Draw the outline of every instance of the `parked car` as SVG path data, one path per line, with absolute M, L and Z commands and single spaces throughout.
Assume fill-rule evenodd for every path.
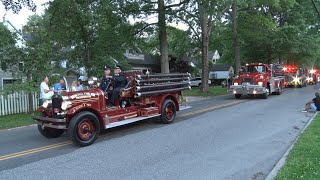
M 193 87 L 200 87 L 201 86 L 201 82 L 202 78 L 201 77 L 198 77 L 194 78 L 190 80 L 192 88 Z M 208 80 L 208 84 L 210 85 L 211 84 L 211 80 Z

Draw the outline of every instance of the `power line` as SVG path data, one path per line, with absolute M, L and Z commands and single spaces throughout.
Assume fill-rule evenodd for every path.
M 318 15 L 320 19 L 320 13 L 314 1 L 315 0 L 311 0 L 312 3 L 315 9 L 318 14 Z

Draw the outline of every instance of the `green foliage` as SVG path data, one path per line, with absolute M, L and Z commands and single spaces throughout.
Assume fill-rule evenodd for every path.
M 197 96 L 208 97 L 219 96 L 227 94 L 227 89 L 225 87 L 217 86 L 210 86 L 208 92 L 209 93 L 205 93 L 201 92 L 201 90 L 197 87 L 193 87 L 192 90 L 188 90 L 183 92 L 183 95 L 186 96 Z
M 319 134 L 320 126 L 320 116 L 318 115 L 311 124 L 306 130 L 299 138 L 294 147 L 291 151 L 287 159 L 286 163 L 280 171 L 275 179 L 278 180 L 287 180 L 296 179 L 294 180 L 303 179 L 315 179 L 315 180 L 320 178 L 320 167 L 319 163 L 320 155 L 319 156 L 320 146 L 319 140 L 320 136 Z
M 30 114 L 14 114 L 16 115 L 12 115 L 2 116 L 0 118 L 0 129 L 5 129 L 18 127 L 30 125 L 35 123 L 34 122 L 32 119 Z

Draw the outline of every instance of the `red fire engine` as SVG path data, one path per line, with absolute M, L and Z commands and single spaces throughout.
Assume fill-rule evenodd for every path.
M 298 88 L 305 87 L 307 84 L 307 78 L 306 73 L 307 75 L 307 70 L 302 68 L 299 68 L 293 65 L 287 65 L 283 66 L 283 72 L 285 80 L 285 87 L 300 87 Z
M 38 123 L 38 129 L 42 135 L 48 138 L 54 138 L 58 137 L 66 131 L 68 132 L 74 144 L 81 146 L 87 146 L 93 143 L 97 138 L 101 129 L 106 129 L 154 117 L 159 117 L 162 122 L 168 124 L 173 122 L 176 116 L 176 112 L 188 107 L 180 107 L 181 93 L 182 91 L 190 89 L 190 74 L 164 74 L 144 75 L 140 72 L 125 72 L 128 82 L 127 86 L 121 90 L 118 100 L 119 106 L 113 107 L 108 107 L 108 93 L 98 88 L 94 88 L 83 91 L 73 92 L 64 92 L 60 94 L 55 94 L 52 99 L 44 102 L 42 106 L 37 110 L 41 112 L 41 116 L 33 115 L 33 119 Z
M 251 64 L 246 64 L 238 77 L 234 80 L 233 85 L 231 85 L 229 89 L 229 93 L 235 94 L 235 98 L 239 99 L 243 95 L 256 96 L 260 96 L 266 99 L 270 93 L 280 95 L 283 89 L 284 82 L 284 78 L 281 76 L 277 76 L 275 72 L 275 67 L 272 63 L 271 65 L 259 63 L 253 63 Z
M 310 84 L 317 84 L 318 80 L 318 70 L 314 68 L 310 69 L 308 71 L 307 83 Z

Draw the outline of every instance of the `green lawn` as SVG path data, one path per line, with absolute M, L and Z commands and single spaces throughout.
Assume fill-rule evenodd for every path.
M 227 94 L 227 88 L 219 86 L 210 86 L 209 88 L 209 92 L 206 94 L 202 93 L 198 87 L 192 87 L 192 90 L 188 90 L 183 92 L 183 95 L 186 96 L 205 96 L 203 97 L 216 96 L 223 95 Z
M 0 129 L 5 129 L 17 127 L 29 125 L 34 124 L 34 121 L 32 119 L 30 114 L 14 114 L 16 115 L 12 115 L 0 116 Z
M 287 161 L 283 168 L 280 171 L 275 180 L 299 180 L 297 179 L 320 180 L 320 115 L 318 115 L 298 140 L 288 157 Z

